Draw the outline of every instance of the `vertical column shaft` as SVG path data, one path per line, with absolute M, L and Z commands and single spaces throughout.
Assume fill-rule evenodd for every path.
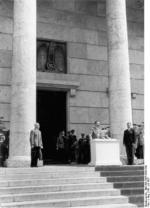
M 10 132 L 10 142 L 9 146 L 10 148 L 9 153 L 8 166 L 15 167 L 24 166 L 28 166 L 30 163 L 30 152 L 29 133 L 32 128 L 36 118 L 36 0 L 14 0 L 14 20 L 13 43 L 13 50 L 12 73 L 12 82 L 11 105 Z
M 129 62 L 128 45 L 127 27 L 126 12 L 126 0 L 106 0 L 106 16 L 107 20 L 108 52 L 109 76 L 109 100 L 110 116 L 110 120 L 111 130 L 112 136 L 120 140 L 121 154 L 124 154 L 123 145 L 122 143 L 123 133 L 126 127 L 126 123 L 132 121 L 131 95 L 130 78 Z

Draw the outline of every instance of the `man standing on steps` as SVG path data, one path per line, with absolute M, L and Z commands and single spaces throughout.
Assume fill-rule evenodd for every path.
M 42 137 L 40 129 L 39 131 L 40 126 L 39 123 L 35 123 L 33 131 L 32 129 L 30 133 L 30 137 L 31 153 L 31 167 L 37 167 L 38 158 L 39 159 L 43 159 L 40 157 L 42 157 L 41 153 L 42 155 L 41 149 L 43 148 Z
M 127 124 L 127 128 L 124 132 L 123 143 L 124 144 L 126 149 L 127 159 L 128 165 L 133 165 L 134 161 L 135 146 L 134 148 L 134 146 L 136 141 L 135 140 L 135 133 L 133 128 L 131 128 L 131 124 L 129 121 Z
M 139 141 L 138 145 L 139 159 L 143 160 L 144 158 L 144 123 L 143 121 L 140 127 Z

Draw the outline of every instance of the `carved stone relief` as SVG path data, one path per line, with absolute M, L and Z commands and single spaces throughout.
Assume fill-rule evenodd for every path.
M 37 69 L 38 71 L 42 71 L 58 73 L 66 73 L 67 69 L 66 68 L 67 66 L 66 61 L 67 63 L 66 50 L 66 45 L 67 44 L 53 41 L 39 41 L 38 39 L 37 48 Z

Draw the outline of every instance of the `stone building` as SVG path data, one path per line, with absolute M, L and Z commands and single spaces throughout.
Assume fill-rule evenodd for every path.
M 110 126 L 112 136 L 120 140 L 121 151 L 121 155 L 125 154 L 122 145 L 122 135 L 128 121 L 139 124 L 143 121 L 144 112 L 144 94 L 143 90 L 144 76 L 144 39 L 143 0 L 98 0 L 8 0 L 0 0 L 0 116 L 4 117 L 5 126 L 10 130 L 10 149 L 8 162 L 8 166 L 24 166 L 29 165 L 30 157 L 29 132 L 33 127 L 36 120 L 40 122 L 43 135 L 44 149 L 46 159 L 54 159 L 55 155 L 55 148 L 56 138 L 60 130 L 66 130 L 75 129 L 78 136 L 83 132 L 88 134 L 91 127 L 95 120 L 99 120 L 104 128 Z

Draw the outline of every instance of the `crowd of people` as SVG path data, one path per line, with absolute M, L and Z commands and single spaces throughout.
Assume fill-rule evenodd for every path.
M 101 128 L 100 122 L 96 121 L 89 135 L 85 135 L 83 132 L 78 140 L 74 130 L 68 131 L 65 135 L 65 131 L 61 131 L 58 136 L 56 143 L 57 157 L 58 163 L 68 164 L 69 163 L 87 164 L 91 161 L 90 155 L 91 157 L 90 150 L 90 140 L 93 139 L 99 138 L 100 139 L 109 139 L 110 137 L 110 133 L 109 129 L 105 128 Z M 132 128 L 132 126 L 130 122 L 127 123 L 127 128 L 124 132 L 123 143 L 125 146 L 127 157 L 127 164 L 130 165 L 136 164 L 134 162 L 135 157 L 138 159 L 144 159 L 144 124 L 143 122 L 140 126 L 135 124 Z M 38 122 L 35 126 L 34 130 L 32 130 L 30 134 L 31 154 L 31 167 L 36 167 L 37 165 L 37 160 L 42 158 L 41 154 L 41 150 L 43 147 L 42 141 L 41 132 L 39 129 L 39 125 Z
M 90 155 L 91 157 L 90 150 L 90 140 L 96 138 L 103 139 L 107 139 L 111 138 L 109 129 L 105 128 L 101 128 L 99 121 L 96 121 L 89 135 L 85 135 L 84 133 L 81 133 L 81 137 L 77 138 L 74 130 L 68 131 L 65 135 L 65 131 L 61 131 L 58 136 L 56 143 L 57 157 L 58 163 L 68 164 L 69 163 L 87 164 L 91 161 Z M 135 158 L 144 161 L 144 122 L 140 125 L 133 124 L 133 128 L 130 122 L 127 123 L 127 128 L 124 132 L 123 141 L 126 151 L 127 159 L 127 165 L 131 165 L 135 164 Z M 37 167 L 38 159 L 42 160 L 42 150 L 43 148 L 42 137 L 39 123 L 36 123 L 33 130 L 31 130 L 30 134 L 31 156 L 31 167 Z M 1 158 L 2 158 L 0 162 L 2 163 L 8 158 L 9 146 L 9 131 L 5 132 L 7 133 L 0 132 L 0 148 Z
M 90 141 L 89 136 L 82 133 L 80 138 L 78 140 L 77 137 L 75 134 L 75 130 L 70 130 L 72 131 L 68 131 L 66 135 L 64 131 L 61 131 L 58 136 L 56 146 L 58 158 L 58 161 L 62 163 L 71 163 L 86 164 L 90 162 Z
M 72 131 L 68 131 L 66 135 L 64 131 L 61 131 L 58 136 L 56 143 L 57 157 L 56 157 L 58 161 L 56 162 L 66 164 L 72 163 L 85 164 L 86 164 L 90 162 L 90 139 L 88 135 L 86 137 L 84 133 L 81 134 L 81 138 L 77 139 L 77 137 L 75 134 L 75 130 L 70 130 Z M 41 131 L 40 132 L 40 127 L 39 123 L 36 123 L 33 130 L 31 130 L 30 135 L 31 155 L 31 167 L 37 167 L 38 160 L 42 160 L 42 151 L 43 147 Z

